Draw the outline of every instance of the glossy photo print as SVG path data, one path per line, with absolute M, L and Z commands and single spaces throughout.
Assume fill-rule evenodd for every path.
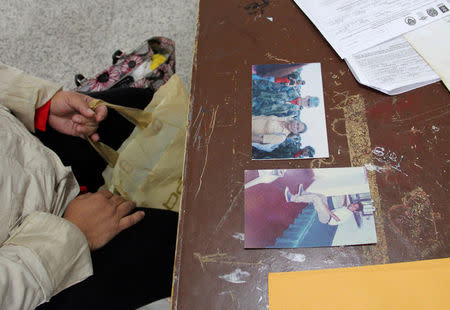
M 296 158 L 300 159 L 321 158 L 329 157 L 321 69 L 320 63 L 304 63 L 300 64 L 274 64 L 252 65 L 252 159 L 291 159 Z
M 374 215 L 375 210 L 370 193 L 365 167 L 351 167 L 346 168 L 288 169 L 264 170 L 245 170 L 245 248 L 287 248 L 320 247 L 365 244 L 377 243 Z

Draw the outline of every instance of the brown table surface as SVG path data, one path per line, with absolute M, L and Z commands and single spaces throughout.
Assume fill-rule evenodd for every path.
M 339 58 L 319 32 L 292 0 L 235 0 L 225 1 L 201 0 L 199 6 L 198 32 L 191 87 L 191 106 L 184 181 L 184 188 L 175 266 L 172 309 L 266 309 L 268 305 L 268 273 L 386 263 L 449 257 L 450 243 L 448 222 L 450 205 L 448 191 L 450 95 L 441 82 L 395 96 L 389 96 L 357 83 L 344 61 Z M 366 165 L 371 164 L 385 169 L 370 172 L 369 178 L 372 196 L 375 202 L 378 244 L 374 245 L 322 248 L 245 250 L 241 238 L 244 232 L 244 170 L 249 169 L 341 167 Z M 271 63 L 303 63 L 321 62 L 330 156 L 326 159 L 300 160 L 256 161 L 251 159 L 251 65 Z M 219 277 L 239 270 L 247 275 L 244 283 L 230 283 Z M 304 259 L 289 259 L 287 253 L 304 255 Z

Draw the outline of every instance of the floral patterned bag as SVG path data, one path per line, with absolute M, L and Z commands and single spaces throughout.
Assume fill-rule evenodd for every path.
M 145 88 L 151 88 L 155 91 L 166 82 L 175 72 L 175 46 L 173 41 L 164 37 L 152 37 L 128 55 L 119 50 L 113 54 L 113 65 L 92 78 L 87 79 L 82 75 L 78 73 L 75 77 L 75 82 L 77 86 L 74 90 L 81 92 L 90 92 L 101 91 L 112 88 L 126 87 Z

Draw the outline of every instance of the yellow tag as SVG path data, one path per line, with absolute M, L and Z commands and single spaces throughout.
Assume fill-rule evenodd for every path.
M 167 58 L 164 56 L 160 54 L 156 54 L 152 55 L 152 63 L 150 65 L 150 69 L 153 70 L 157 68 L 160 65 L 165 62 Z

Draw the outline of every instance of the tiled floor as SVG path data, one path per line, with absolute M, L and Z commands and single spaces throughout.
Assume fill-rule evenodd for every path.
M 177 71 L 189 88 L 194 44 L 196 31 L 198 0 L 137 1 L 133 0 L 99 0 L 95 1 L 75 0 L 1 0 L 0 5 L 0 62 L 17 67 L 27 72 L 63 84 L 67 89 L 75 86 L 73 81 L 75 73 L 81 73 L 89 77 L 111 64 L 111 55 L 116 50 L 130 51 L 151 36 L 165 36 L 174 40 L 176 45 L 176 57 Z

